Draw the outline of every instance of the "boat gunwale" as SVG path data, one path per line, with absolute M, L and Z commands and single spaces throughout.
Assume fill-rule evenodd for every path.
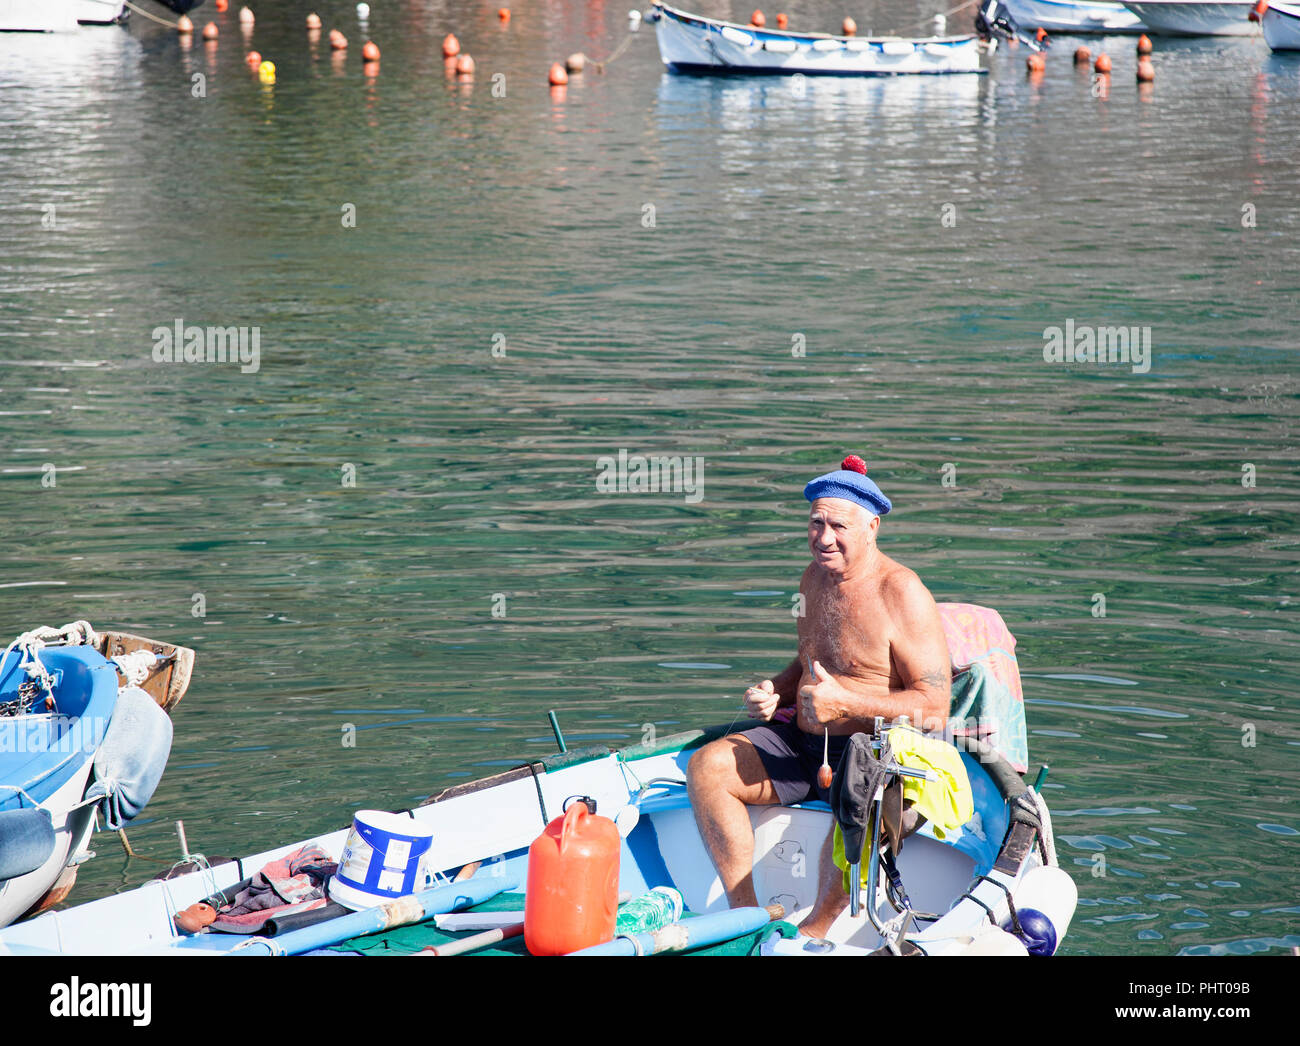
M 660 1 L 655 0 L 654 7 L 675 20 L 689 26 L 706 29 L 711 26 L 732 28 L 752 35 L 761 40 L 766 39 L 802 41 L 834 40 L 843 44 L 849 41 L 865 41 L 871 43 L 881 43 L 903 41 L 940 44 L 955 47 L 964 47 L 979 41 L 975 34 L 924 37 L 886 36 L 849 36 L 768 29 L 690 14 Z

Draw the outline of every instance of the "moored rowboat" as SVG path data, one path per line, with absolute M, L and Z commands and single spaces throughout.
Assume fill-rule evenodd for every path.
M 783 31 L 736 24 L 689 14 L 663 3 L 656 3 L 647 20 L 655 21 L 662 60 L 671 71 L 696 74 L 873 76 L 878 75 L 961 73 L 982 73 L 979 40 L 974 35 L 924 38 L 836 36 Z
M 17 637 L 0 658 L 0 926 L 63 900 L 73 887 L 77 866 L 91 855 L 86 849 L 98 811 L 113 830 L 135 818 L 151 797 L 167 764 L 172 734 L 169 713 L 188 687 L 194 651 L 123 633 L 97 633 L 83 620 L 59 629 L 36 629 Z
M 868 831 L 861 865 L 869 884 L 859 914 L 846 909 L 819 943 L 796 935 L 793 925 L 811 911 L 818 890 L 820 853 L 836 818 L 825 802 L 751 809 L 755 838 L 753 875 L 758 901 L 786 919 L 772 930 L 762 908 L 728 911 L 721 883 L 699 834 L 685 787 L 685 768 L 697 747 L 730 731 L 730 726 L 691 731 L 612 751 L 602 747 L 567 751 L 476 782 L 458 785 L 397 816 L 415 833 L 432 836 L 431 860 L 410 895 L 351 914 L 320 911 L 309 932 L 181 932 L 174 918 L 191 906 L 239 884 L 271 863 L 313 846 L 344 863 L 356 837 L 346 828 L 29 920 L 0 931 L 0 954 L 283 954 L 329 946 L 362 952 L 378 938 L 354 936 L 361 923 L 379 932 L 386 955 L 399 950 L 401 932 L 408 954 L 447 942 L 454 932 L 426 919 L 429 913 L 492 903 L 497 920 L 458 927 L 479 930 L 518 921 L 526 902 L 517 885 L 529 882 L 530 846 L 574 796 L 583 796 L 617 827 L 617 889 L 636 897 L 660 885 L 680 890 L 686 914 L 679 933 L 638 936 L 626 953 L 722 947 L 739 934 L 748 942 L 742 954 L 864 954 L 881 949 L 930 954 L 1026 954 L 1026 941 L 1038 952 L 1051 955 L 1066 932 L 1078 897 L 1070 877 L 1057 866 L 1048 809 L 1037 789 L 1026 786 L 1009 757 L 974 735 L 991 736 L 982 717 L 979 729 L 951 734 L 969 782 L 972 813 L 960 827 L 940 834 L 928 823 L 894 850 L 881 832 L 879 816 L 888 788 L 877 792 L 863 825 Z M 959 668 L 974 680 L 999 658 L 1014 670 L 1014 639 L 980 632 L 984 654 Z M 980 608 L 940 605 L 950 619 L 971 621 Z M 1047 938 L 1031 926 L 1033 910 L 1051 909 Z M 522 955 L 525 940 L 513 935 L 502 948 Z M 1021 720 L 1008 724 L 1007 735 L 1019 735 Z

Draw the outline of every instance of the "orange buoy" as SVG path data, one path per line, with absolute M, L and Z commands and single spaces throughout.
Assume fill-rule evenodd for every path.
M 380 50 L 374 42 L 369 40 L 363 45 L 362 52 L 363 61 L 372 62 L 380 60 Z
M 1136 75 L 1137 82 L 1152 82 L 1155 77 L 1155 72 L 1153 63 L 1149 57 L 1143 57 L 1138 60 Z
M 842 22 L 841 30 L 843 36 L 852 36 L 856 35 L 857 27 L 855 20 L 851 17 L 845 17 Z
M 336 29 L 331 31 L 330 36 L 330 42 L 332 49 L 340 51 L 345 50 L 348 46 L 348 42 L 346 36 L 340 31 Z
M 502 24 L 508 24 L 511 18 L 511 13 L 510 9 L 506 7 L 503 7 L 498 9 L 497 15 Z
M 189 17 L 185 15 L 181 15 L 177 20 L 176 28 L 179 34 L 189 34 L 193 32 L 193 24 Z
M 471 77 L 475 69 L 475 63 L 473 58 L 467 52 L 458 56 L 456 64 L 456 71 L 458 76 L 465 77 Z
M 566 71 L 571 74 L 580 74 L 584 71 L 586 58 L 584 53 L 578 52 L 572 54 L 566 59 L 565 64 Z
M 563 815 L 552 820 L 530 847 L 525 898 L 524 933 L 526 949 L 533 955 L 561 955 L 613 940 L 617 918 L 620 839 L 618 829 L 610 819 L 592 813 L 586 802 L 581 799 L 573 801 Z
M 568 74 L 563 63 L 556 62 L 550 67 L 548 79 L 551 86 L 559 86 L 568 84 Z
M 1098 55 L 1094 63 L 1094 68 L 1097 73 L 1110 74 L 1112 66 L 1111 60 L 1107 54 L 1103 53 Z
M 204 27 L 202 31 L 202 37 L 206 40 L 216 40 L 219 32 L 218 28 L 214 22 L 208 22 Z
M 782 13 L 778 13 L 776 17 L 776 24 L 778 29 L 784 29 L 788 27 L 788 18 L 786 14 Z
M 306 20 L 306 27 L 310 30 L 318 30 L 322 28 L 322 22 L 318 14 L 312 12 L 307 15 Z
M 1047 38 L 1048 34 L 1042 27 L 1039 27 L 1036 32 L 1036 41 L 1040 43 Z
M 1038 72 L 1042 72 L 1045 68 L 1045 57 L 1040 53 L 1036 53 L 1028 56 L 1026 61 L 1027 71 L 1031 73 Z
M 262 61 L 262 57 L 258 51 L 249 51 L 246 55 L 246 63 L 251 69 L 256 70 L 260 65 Z
M 1137 43 L 1137 53 L 1140 55 L 1150 55 L 1153 50 L 1153 45 L 1151 40 L 1145 33 L 1139 36 Z
M 444 39 L 442 49 L 444 58 L 454 57 L 460 53 L 460 44 L 455 35 L 449 33 Z
M 215 10 L 220 13 L 227 11 L 229 5 L 228 0 L 215 0 Z
M 1248 16 L 1248 20 L 1252 22 L 1260 22 L 1263 14 L 1268 6 L 1268 0 L 1258 0 L 1258 1 Z
M 760 9 L 756 9 L 751 16 L 750 24 L 760 29 L 766 25 L 766 17 Z
M 1091 61 L 1091 53 L 1089 48 L 1085 46 L 1080 46 L 1074 53 L 1074 65 L 1088 65 Z

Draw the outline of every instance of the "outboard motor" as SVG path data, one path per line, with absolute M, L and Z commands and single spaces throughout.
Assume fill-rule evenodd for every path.
M 985 40 L 1001 37 L 1006 39 L 1015 38 L 1026 44 L 1034 51 L 1042 51 L 1040 44 L 1022 31 L 1001 0 L 983 0 L 975 16 L 975 28 L 978 35 Z

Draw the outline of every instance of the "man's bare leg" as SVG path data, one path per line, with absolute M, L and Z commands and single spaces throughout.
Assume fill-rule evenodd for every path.
M 826 938 L 832 924 L 848 905 L 849 899 L 843 887 L 843 873 L 832 860 L 834 831 L 832 826 L 823 845 L 820 858 L 821 865 L 818 898 L 811 912 L 799 926 L 800 932 L 810 937 Z
M 688 793 L 702 839 L 717 869 L 731 907 L 755 906 L 757 901 L 752 874 L 754 835 L 747 807 L 751 805 L 771 805 L 778 801 L 774 788 L 752 743 L 740 735 L 731 735 L 703 746 L 691 759 L 687 771 Z

